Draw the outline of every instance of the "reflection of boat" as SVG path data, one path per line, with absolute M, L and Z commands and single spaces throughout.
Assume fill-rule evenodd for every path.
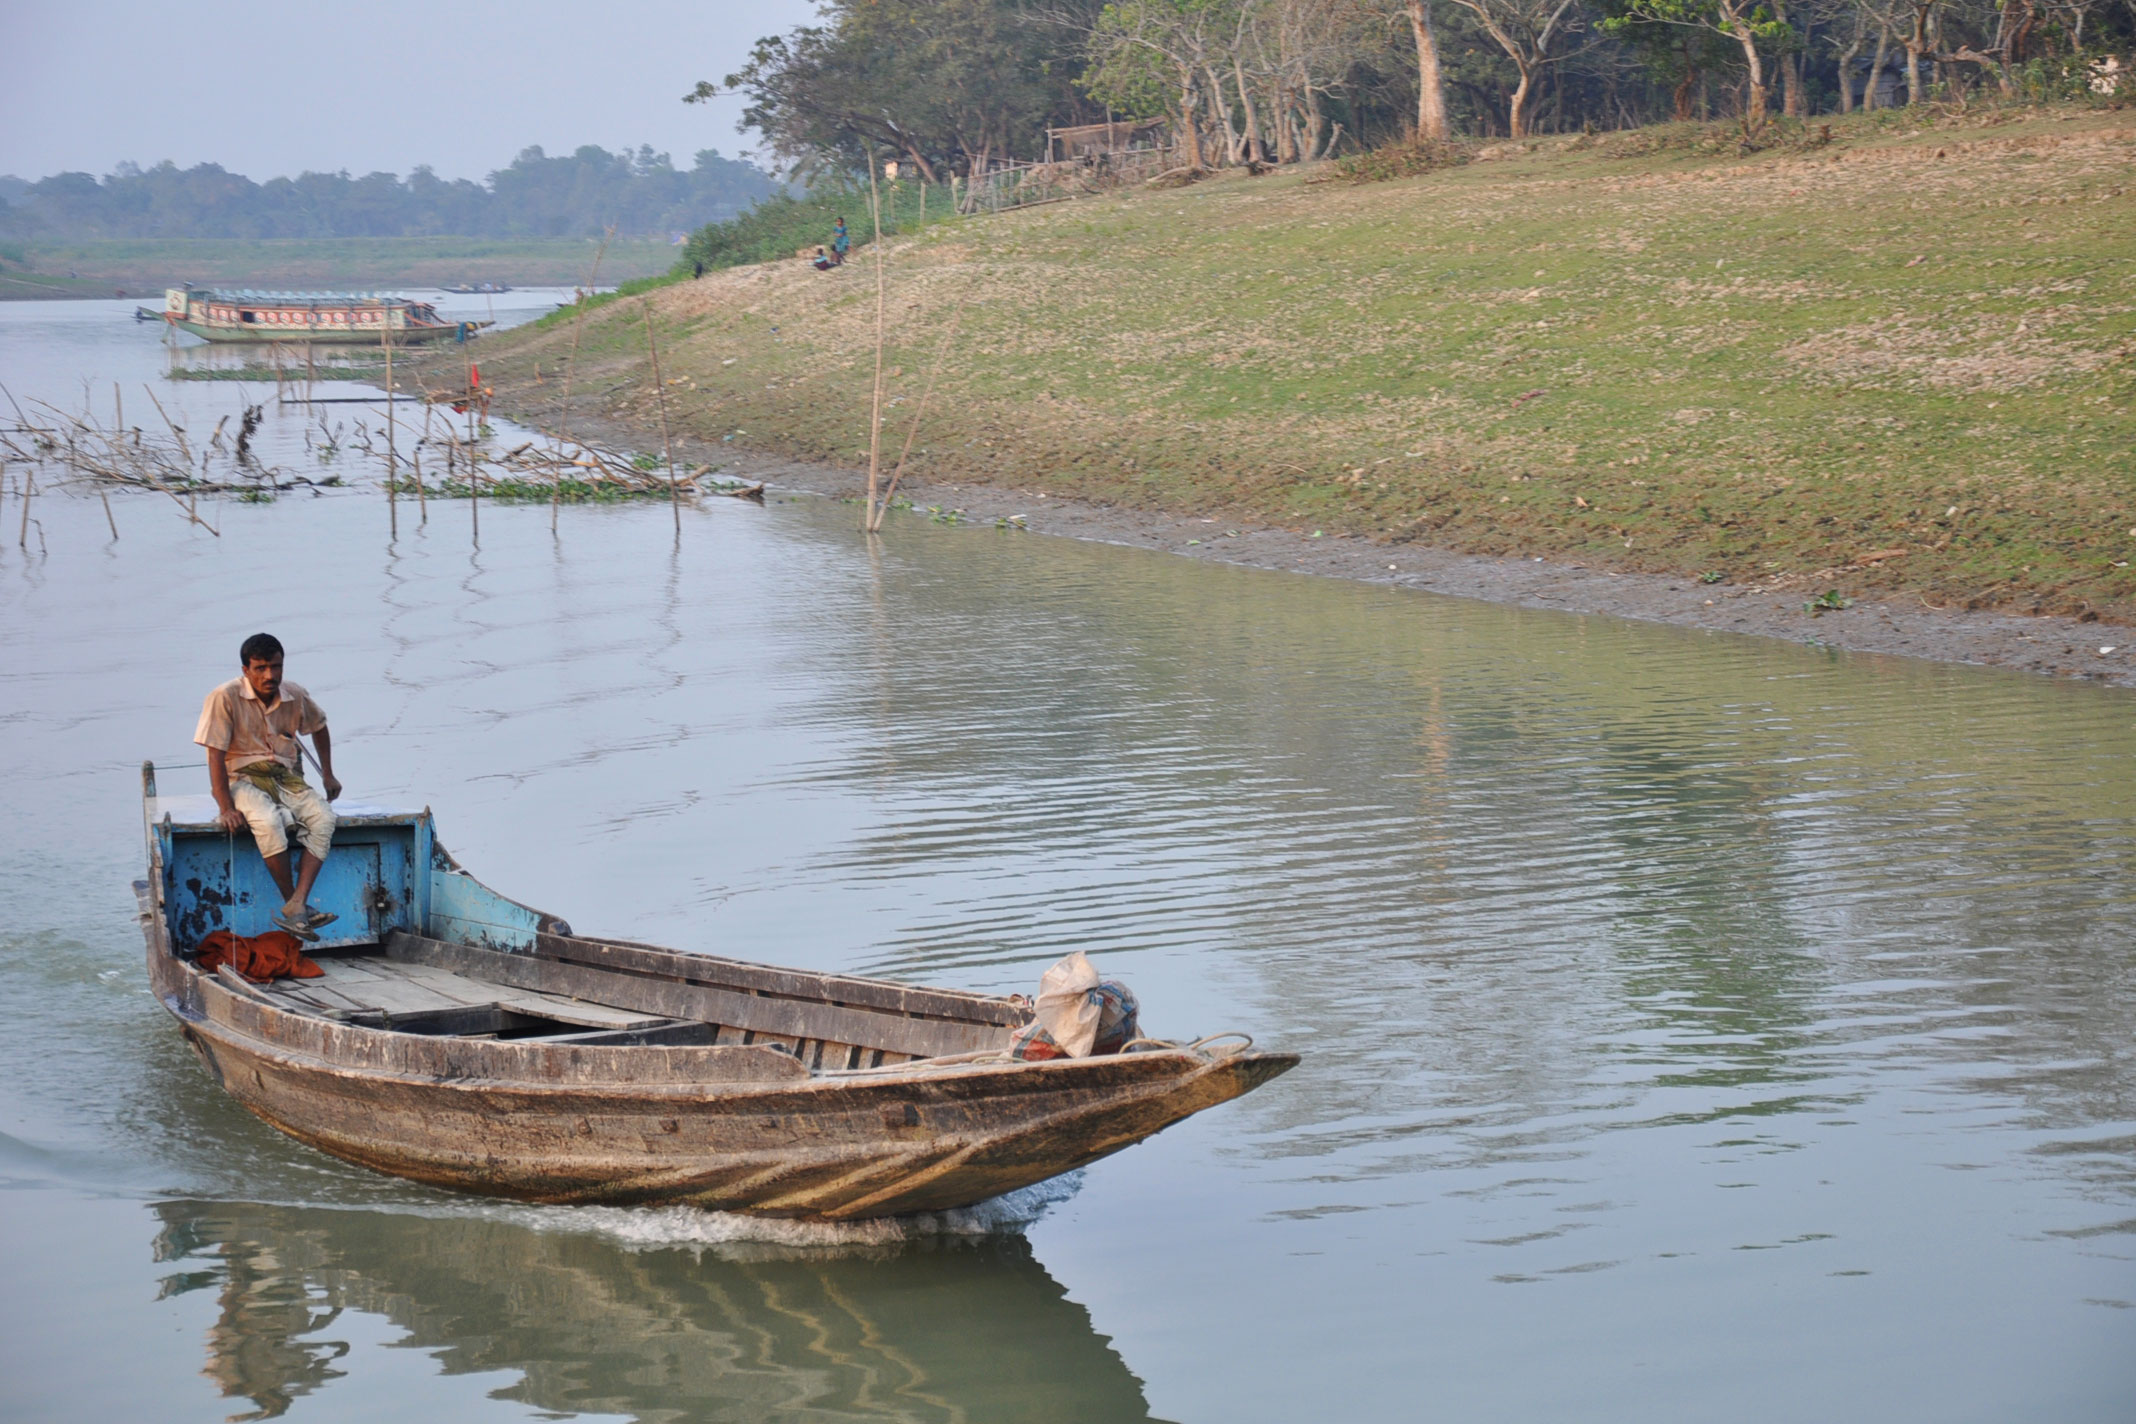
M 250 1398 L 261 1417 L 280 1417 L 302 1397 L 331 1391 L 355 1338 L 375 1331 L 337 1318 L 348 1311 L 390 1320 L 402 1345 L 433 1355 L 447 1374 L 517 1373 L 499 1395 L 553 1417 L 586 1414 L 647 1420 L 986 1421 L 1039 1416 L 1066 1421 L 1149 1419 L 1139 1381 L 1018 1236 L 927 1240 L 847 1251 L 621 1246 L 566 1219 L 532 1224 L 476 1214 L 421 1214 L 172 1199 L 157 1204 L 156 1258 L 166 1269 L 165 1295 L 211 1290 L 217 1297 L 205 1371 L 227 1398 Z
M 486 282 L 445 286 L 439 289 L 447 293 L 463 295 L 494 295 L 507 293 L 514 290 L 509 284 Z
M 855 1217 L 955 1208 L 1042 1180 L 1122 1149 L 1191 1114 L 1244 1093 L 1295 1065 L 1296 1056 L 1181 1044 L 1082 1059 L 1022 1062 L 1002 1051 L 1031 1011 L 1017 1000 L 770 967 L 573 934 L 568 924 L 505 899 L 465 874 L 436 843 L 430 813 L 346 807 L 313 903 L 340 916 L 319 958 L 326 977 L 255 988 L 227 969 L 204 974 L 189 957 L 215 928 L 259 933 L 276 898 L 257 854 L 233 855 L 209 797 L 160 798 L 144 767 L 151 878 L 139 884 L 152 986 L 224 1089 L 268 1123 L 332 1155 L 378 1170 L 459 1189 L 551 1202 L 676 1202 L 769 1215 Z
M 442 321 L 433 305 L 399 297 L 337 293 L 275 293 L 169 288 L 162 319 L 180 329 L 214 342 L 372 344 L 409 344 L 451 337 L 462 340 L 493 323 Z

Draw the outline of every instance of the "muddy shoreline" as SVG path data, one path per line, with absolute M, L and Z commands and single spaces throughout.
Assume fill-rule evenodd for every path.
M 1516 606 L 1614 617 L 1774 638 L 1844 650 L 1916 657 L 2136 688 L 2136 629 L 2112 622 L 1934 607 L 1917 595 L 1890 599 L 1860 598 L 1844 609 L 1811 613 L 1803 605 L 1819 591 L 1797 578 L 1770 584 L 1703 584 L 1686 577 L 1617 572 L 1547 559 L 1469 555 L 1415 543 L 1399 544 L 1095 503 L 966 482 L 917 479 L 908 471 L 898 493 L 919 506 L 961 511 L 964 519 L 991 535 L 996 521 L 1016 517 L 1032 533 L 1152 549 L 1211 562 L 1348 579 Z M 865 472 L 682 437 L 675 442 L 678 463 L 720 465 L 722 476 L 764 481 L 771 489 L 858 500 L 865 489 Z M 581 436 L 622 449 L 658 448 L 658 432 L 627 421 L 575 413 L 572 424 Z M 543 415 L 499 406 L 501 415 L 541 428 Z

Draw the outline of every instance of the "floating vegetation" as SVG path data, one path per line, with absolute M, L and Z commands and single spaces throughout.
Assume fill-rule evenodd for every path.
M 270 384 L 303 384 L 308 374 L 311 380 L 364 381 L 383 376 L 385 368 L 382 364 L 358 365 L 316 365 L 307 372 L 304 368 L 279 368 L 269 365 L 248 364 L 236 366 L 175 366 L 166 372 L 166 378 L 175 381 L 221 381 Z
M 483 479 L 478 490 L 465 479 L 446 479 L 419 484 L 411 477 L 403 476 L 393 483 L 398 494 L 453 499 L 479 497 L 505 503 L 609 504 L 668 498 L 670 492 L 664 480 L 657 485 L 626 486 L 612 481 L 599 481 L 568 477 L 552 480 L 507 476 L 493 480 Z M 761 501 L 763 485 L 724 480 L 707 485 L 679 479 L 682 491 L 687 494 L 745 498 Z
M 394 479 L 393 492 L 445 498 L 481 497 L 508 502 L 599 504 L 671 497 L 670 477 L 659 458 L 648 455 L 618 456 L 580 445 L 542 446 L 529 440 L 500 455 L 487 455 L 478 439 L 472 442 L 449 436 L 427 436 L 416 444 L 416 455 L 445 461 L 447 473 L 442 479 L 421 482 L 412 461 L 410 475 Z M 672 493 L 763 500 L 763 484 L 711 479 L 719 467 L 706 464 L 674 475 Z M 367 433 L 359 427 L 357 443 L 362 444 Z M 484 473 L 484 465 L 500 473 Z
M 605 504 L 668 498 L 670 493 L 664 481 L 658 486 L 626 486 L 614 482 L 569 478 L 542 480 L 510 476 L 482 480 L 478 489 L 466 479 L 442 479 L 418 484 L 414 478 L 404 475 L 393 482 L 397 494 L 457 500 L 474 496 L 505 503 L 526 503 Z M 693 485 L 687 492 L 699 493 Z

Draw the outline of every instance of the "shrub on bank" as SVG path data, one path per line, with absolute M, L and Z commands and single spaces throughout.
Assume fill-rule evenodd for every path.
M 1468 149 L 1455 142 L 1426 140 L 1413 136 L 1382 147 L 1342 157 L 1334 163 L 1334 176 L 1339 181 L 1355 184 L 1378 182 L 1419 175 L 1464 164 L 1471 160 Z
M 765 198 L 740 216 L 699 228 L 686 243 L 676 270 L 687 275 L 700 263 L 708 270 L 790 258 L 802 250 L 829 245 L 834 220 L 844 216 L 856 248 L 872 233 L 867 184 L 846 179 L 833 183 L 820 183 L 801 195 L 784 193 Z M 903 179 L 881 185 L 884 233 L 893 235 L 954 214 L 951 194 L 941 185 L 922 185 Z

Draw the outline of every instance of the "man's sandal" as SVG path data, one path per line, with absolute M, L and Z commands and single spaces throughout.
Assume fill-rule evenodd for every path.
M 338 920 L 338 916 L 334 913 L 316 909 L 310 909 L 305 922 L 308 928 L 317 929 Z
M 276 911 L 272 917 L 272 922 L 279 928 L 306 942 L 316 942 L 318 936 L 305 921 L 284 911 Z

